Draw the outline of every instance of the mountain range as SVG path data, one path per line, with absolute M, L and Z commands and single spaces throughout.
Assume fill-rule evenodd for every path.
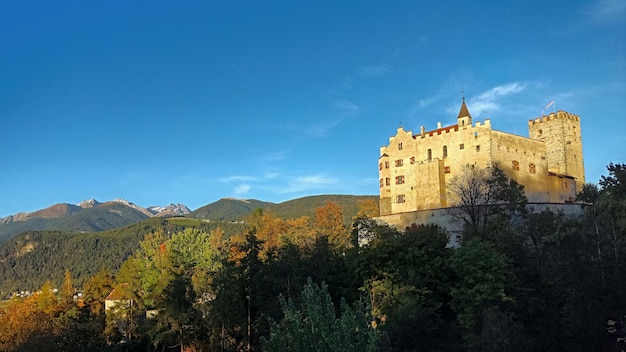
M 43 209 L 28 213 L 23 212 L 0 219 L 0 243 L 16 235 L 27 231 L 46 230 L 54 230 L 88 232 L 102 231 L 132 224 L 149 217 L 161 217 L 182 216 L 187 214 L 191 211 L 183 204 L 171 204 L 167 206 L 153 206 L 145 208 L 123 199 L 118 199 L 101 203 L 94 199 L 90 199 L 77 204 L 59 203 Z
M 334 202 L 343 208 L 344 220 L 347 224 L 358 211 L 358 202 L 367 199 L 377 200 L 378 196 L 326 195 L 320 195 L 300 198 L 280 203 L 267 202 L 253 199 L 246 199 L 224 198 L 192 211 L 186 206 L 182 204 L 170 204 L 166 206 L 152 206 L 145 208 L 129 201 L 120 198 L 101 203 L 94 199 L 86 200 L 77 204 L 59 203 L 43 209 L 28 213 L 20 213 L 0 219 L 0 243 L 26 231 L 42 231 L 46 230 L 82 232 L 95 232 L 113 229 L 133 224 L 150 217 L 176 217 L 180 216 L 209 221 L 220 221 L 225 222 L 242 220 L 253 210 L 259 208 L 270 211 L 281 218 L 293 218 L 301 216 L 314 216 L 315 208 L 322 206 L 328 202 Z

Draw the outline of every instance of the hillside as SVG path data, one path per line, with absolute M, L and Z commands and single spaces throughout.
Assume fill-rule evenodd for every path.
M 246 199 L 224 198 L 209 204 L 189 213 L 186 217 L 215 221 L 236 221 L 241 220 L 250 212 L 257 208 L 266 209 L 275 204 L 252 199 Z
M 342 195 L 318 195 L 316 196 L 310 196 L 296 199 L 272 205 L 267 209 L 282 218 L 289 219 L 304 216 L 314 217 L 316 208 L 326 205 L 329 202 L 334 202 L 342 208 L 344 217 L 344 223 L 349 225 L 358 211 L 359 202 L 367 199 L 371 199 L 378 203 L 379 196 L 364 196 Z
M 215 221 L 237 221 L 244 220 L 247 215 L 252 211 L 258 208 L 270 211 L 279 217 L 287 219 L 305 216 L 314 217 L 315 213 L 315 208 L 322 206 L 329 202 L 337 203 L 343 210 L 345 223 L 349 224 L 358 210 L 358 203 L 366 199 L 370 199 L 378 201 L 378 196 L 327 195 L 319 195 L 300 198 L 280 203 L 265 202 L 251 199 L 245 200 L 230 198 L 224 198 L 200 208 L 188 214 L 187 217 Z
M 55 285 L 60 285 L 66 269 L 70 271 L 76 284 L 80 285 L 84 280 L 98 272 L 101 268 L 106 267 L 116 272 L 124 260 L 137 249 L 145 235 L 159 231 L 170 235 L 189 227 L 199 228 L 206 232 L 220 228 L 229 236 L 244 230 L 245 224 L 206 222 L 192 219 L 178 218 L 150 218 L 129 226 L 101 232 L 87 233 L 60 231 L 29 231 L 0 244 L 0 291 L 3 296 L 16 290 L 36 290 L 47 280 L 51 280 Z

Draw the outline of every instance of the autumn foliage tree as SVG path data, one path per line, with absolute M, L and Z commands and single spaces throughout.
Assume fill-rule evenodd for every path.
M 340 206 L 333 202 L 328 202 L 325 206 L 319 207 L 315 209 L 315 230 L 320 235 L 328 237 L 328 241 L 332 247 L 339 251 L 344 251 L 350 247 L 350 234 L 348 228 L 345 226 L 343 218 L 343 212 Z

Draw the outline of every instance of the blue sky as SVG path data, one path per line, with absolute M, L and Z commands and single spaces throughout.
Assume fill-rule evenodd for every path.
M 587 181 L 596 183 L 609 162 L 626 162 L 626 3 L 622 0 L 565 1 L 530 1 L 519 2 L 419 1 L 208 1 L 8 2 L 0 13 L 0 216 L 40 209 L 59 202 L 77 203 L 90 198 L 105 201 L 120 197 L 144 206 L 182 203 L 195 209 L 224 197 L 250 198 L 278 202 L 314 194 L 378 194 L 378 147 L 385 145 L 400 123 L 406 130 L 434 129 L 439 120 L 445 125 L 454 124 L 463 92 L 474 120 L 490 119 L 494 129 L 528 136 L 527 121 L 538 116 L 552 99 L 558 108 L 581 116 Z

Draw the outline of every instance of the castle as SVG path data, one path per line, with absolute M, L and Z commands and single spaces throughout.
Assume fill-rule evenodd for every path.
M 447 185 L 467 165 L 485 168 L 495 163 L 506 175 L 524 186 L 529 203 L 552 204 L 573 202 L 585 181 L 579 116 L 561 111 L 528 121 L 529 138 L 492 129 L 490 119 L 483 122 L 473 122 L 464 98 L 455 125 L 444 127 L 439 122 L 436 130 L 426 131 L 422 126 L 418 135 L 399 127 L 395 136 L 390 137 L 388 145 L 380 147 L 379 170 L 380 194 L 380 214 L 382 219 L 394 224 L 393 215 L 452 207 L 447 190 Z

